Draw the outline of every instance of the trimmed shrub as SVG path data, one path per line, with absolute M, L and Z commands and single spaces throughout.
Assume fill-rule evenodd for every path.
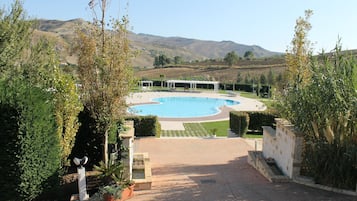
M 19 128 L 17 124 L 19 121 L 20 116 L 16 109 L 7 104 L 0 104 L 0 125 L 1 129 L 0 136 L 2 143 L 0 147 L 0 192 L 2 199 L 7 200 L 13 199 L 12 195 L 17 195 L 15 190 L 20 182 L 20 173 L 19 168 L 17 165 L 19 160 L 17 156 L 17 150 L 15 146 L 17 143 L 17 135 L 19 132 Z
M 249 117 L 248 113 L 244 112 L 232 111 L 230 113 L 230 120 L 229 122 L 231 131 L 238 135 L 238 136 L 242 136 L 247 133 L 248 129 L 249 121 Z
M 6 92 L 15 92 L 13 93 L 6 93 L 2 90 L 0 101 L 1 139 L 6 141 L 0 147 L 0 151 L 1 155 L 0 160 L 0 193 L 3 200 L 32 200 L 44 192 L 51 190 L 59 186 L 60 152 L 59 138 L 56 133 L 57 128 L 54 113 L 54 106 L 51 101 L 53 97 L 51 94 L 43 90 L 32 86 L 28 83 L 22 83 Z
M 274 128 L 275 128 L 275 119 L 277 116 L 270 112 L 262 111 L 264 112 L 247 112 L 249 116 L 249 124 L 248 129 L 252 131 L 256 131 L 261 132 L 263 131 L 262 126 L 270 126 Z
M 84 110 L 80 112 L 78 117 L 80 124 L 80 126 L 76 136 L 75 143 L 71 153 L 68 159 L 72 159 L 75 157 L 80 158 L 87 156 L 89 160 L 86 166 L 89 169 L 93 167 L 93 165 L 98 165 L 101 160 L 102 162 L 103 154 L 103 147 L 102 142 L 103 144 L 102 136 L 96 130 L 96 121 L 92 118 L 88 109 L 84 107 Z M 75 169 L 76 165 L 74 165 L 72 160 L 71 161 L 71 166 Z
M 161 131 L 161 127 L 159 122 L 157 116 L 130 116 L 132 117 L 127 117 L 124 119 L 128 120 L 132 120 L 134 121 L 135 135 L 136 137 L 151 136 L 160 136 Z

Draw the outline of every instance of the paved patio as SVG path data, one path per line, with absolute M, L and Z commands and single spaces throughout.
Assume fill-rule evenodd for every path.
M 135 152 L 148 152 L 149 154 L 152 166 L 152 190 L 136 191 L 134 197 L 129 200 L 134 201 L 198 201 L 323 201 L 349 201 L 356 200 L 356 197 L 348 196 L 321 190 L 308 187 L 294 183 L 270 183 L 247 163 L 247 150 L 253 150 L 254 142 L 239 138 L 199 139 L 171 139 L 149 138 L 140 138 L 135 140 L 134 146 Z

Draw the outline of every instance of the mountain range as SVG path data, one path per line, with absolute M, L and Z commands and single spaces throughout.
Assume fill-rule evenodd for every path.
M 169 57 L 179 56 L 183 58 L 184 61 L 190 61 L 223 58 L 228 52 L 235 51 L 239 56 L 243 56 L 246 51 L 252 51 L 255 57 L 269 57 L 282 54 L 281 53 L 273 52 L 256 45 L 246 45 L 240 44 L 230 41 L 210 41 L 184 38 L 182 37 L 165 37 L 139 33 L 129 32 L 129 38 L 133 50 L 137 50 L 139 52 L 138 56 L 134 59 L 133 64 L 136 67 L 153 67 L 154 58 L 160 54 L 164 54 Z M 71 54 L 71 45 L 73 42 L 75 35 L 75 28 L 86 22 L 81 19 L 75 19 L 66 21 L 54 20 L 44 20 L 42 19 L 38 21 L 37 29 L 35 32 L 35 37 L 39 37 L 44 36 L 52 38 L 56 40 L 56 49 L 59 50 L 62 63 L 76 64 L 76 57 Z

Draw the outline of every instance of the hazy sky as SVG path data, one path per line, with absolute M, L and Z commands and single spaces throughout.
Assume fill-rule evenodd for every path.
M 357 49 L 357 0 L 351 0 L 227 0 L 121 0 L 119 6 L 119 0 L 111 0 L 109 15 L 116 18 L 126 14 L 130 17 L 130 30 L 136 33 L 143 33 L 164 36 L 177 36 L 196 39 L 219 41 L 225 40 L 248 45 L 257 45 L 272 51 L 284 52 L 290 44 L 294 33 L 295 22 L 298 17 L 303 16 L 306 9 L 311 9 L 314 13 L 310 20 L 312 27 L 308 37 L 314 44 L 315 52 L 319 52 L 323 49 L 327 52 L 334 48 L 339 36 L 342 40 L 343 49 Z M 23 0 L 25 9 L 30 17 L 35 18 L 66 20 L 80 18 L 91 20 L 92 16 L 88 6 L 89 0 Z M 14 0 L 0 0 L 0 6 L 9 5 Z

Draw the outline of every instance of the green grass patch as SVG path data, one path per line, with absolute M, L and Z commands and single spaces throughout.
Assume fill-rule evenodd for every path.
M 211 136 L 209 132 L 199 123 L 184 123 L 185 130 L 162 130 L 161 133 L 161 137 L 207 137 Z
M 213 129 L 217 129 L 216 134 L 217 136 L 226 137 L 227 135 L 227 130 L 229 127 L 229 121 L 227 120 L 223 121 L 211 122 L 205 122 L 200 124 L 211 134 L 213 133 L 211 132 Z
M 229 128 L 229 120 L 224 120 L 226 121 L 209 122 L 197 123 L 184 123 L 185 130 L 162 130 L 161 133 L 161 137 L 208 137 L 212 136 L 212 130 L 216 128 L 216 136 L 223 137 L 227 137 L 227 131 Z M 261 138 L 264 136 L 261 134 L 249 133 L 243 136 L 245 138 Z
M 241 91 L 239 92 L 242 97 L 254 99 L 259 101 L 263 103 L 267 106 L 268 109 L 274 109 L 276 105 L 276 100 L 269 98 L 262 98 L 256 95 L 256 93 L 248 92 L 243 92 Z
M 261 134 L 246 134 L 242 137 L 245 138 L 263 138 L 263 135 Z

